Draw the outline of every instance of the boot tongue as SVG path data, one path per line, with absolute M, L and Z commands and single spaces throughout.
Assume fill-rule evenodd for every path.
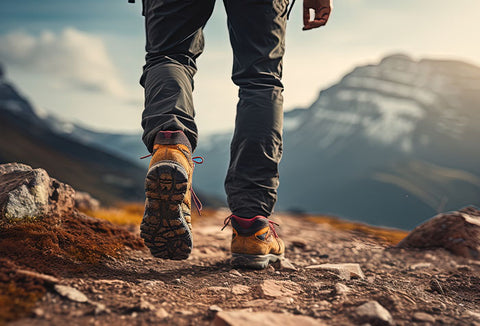
M 189 149 L 190 153 L 192 153 L 192 148 L 190 143 L 188 139 L 181 129 L 176 131 L 159 131 L 156 136 L 154 142 L 155 146 L 156 144 L 165 145 L 170 145 L 181 144 L 185 146 Z

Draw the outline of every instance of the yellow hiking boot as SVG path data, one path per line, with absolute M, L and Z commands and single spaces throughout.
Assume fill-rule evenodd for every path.
M 278 261 L 284 258 L 285 247 L 283 242 L 278 236 L 275 230 L 276 223 L 263 216 L 256 216 L 250 219 L 238 217 L 239 216 L 231 215 L 225 220 L 223 230 L 231 221 L 233 234 L 232 235 L 231 249 L 232 257 L 231 262 L 232 266 L 257 269 L 263 269 L 267 267 L 269 263 Z
M 194 164 L 191 155 L 192 150 L 189 141 L 182 131 L 160 131 L 155 138 L 152 156 L 145 181 L 145 189 L 146 199 L 144 216 L 140 227 L 141 231 L 141 236 L 154 257 L 177 260 L 187 259 L 193 247 L 191 228 L 191 206 L 192 194 L 191 187 Z

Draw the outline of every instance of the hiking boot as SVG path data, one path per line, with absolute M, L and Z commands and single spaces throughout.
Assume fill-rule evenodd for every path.
M 177 260 L 187 259 L 192 250 L 191 215 L 191 187 L 194 164 L 191 155 L 192 150 L 189 142 L 183 131 L 160 131 L 155 138 L 152 156 L 145 181 L 145 189 L 146 199 L 144 216 L 140 227 L 141 231 L 141 236 L 154 257 Z
M 263 216 L 256 216 L 250 219 L 239 217 L 231 214 L 225 221 L 223 229 L 231 222 L 233 234 L 232 235 L 231 249 L 232 255 L 231 263 L 233 266 L 257 269 L 263 269 L 267 267 L 269 263 L 277 261 L 284 258 L 285 247 L 283 242 L 278 236 L 275 230 L 276 223 Z

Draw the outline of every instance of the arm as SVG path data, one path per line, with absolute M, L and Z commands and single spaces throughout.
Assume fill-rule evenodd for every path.
M 303 30 L 308 30 L 320 27 L 326 25 L 330 15 L 332 7 L 331 0 L 304 0 L 303 9 Z M 310 20 L 310 9 L 313 9 L 315 13 L 313 20 Z

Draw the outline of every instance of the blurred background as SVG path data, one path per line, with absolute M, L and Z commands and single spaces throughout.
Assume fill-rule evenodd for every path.
M 467 0 L 452 2 L 427 0 L 421 1 L 342 0 L 334 2 L 334 11 L 327 26 L 318 30 L 301 32 L 301 0 L 296 3 L 288 23 L 286 56 L 284 61 L 285 141 L 277 211 L 332 215 L 373 224 L 409 229 L 438 212 L 457 209 L 469 204 L 480 205 L 480 43 L 478 39 L 480 3 Z M 144 32 L 141 1 L 129 5 L 126 0 L 85 1 L 35 0 L 3 0 L 0 15 L 0 162 L 20 162 L 46 169 L 51 175 L 97 197 L 106 205 L 143 200 L 143 179 L 148 162 L 137 158 L 147 153 L 140 138 L 140 119 L 143 106 L 143 94 L 138 82 L 144 60 Z M 228 162 L 229 143 L 234 121 L 237 91 L 230 79 L 232 56 L 229 44 L 223 2 L 217 1 L 214 13 L 205 29 L 206 49 L 199 59 L 194 96 L 201 141 L 195 153 L 205 157 L 205 164 L 196 168 L 194 184 L 201 198 L 211 206 L 224 206 L 223 180 Z

